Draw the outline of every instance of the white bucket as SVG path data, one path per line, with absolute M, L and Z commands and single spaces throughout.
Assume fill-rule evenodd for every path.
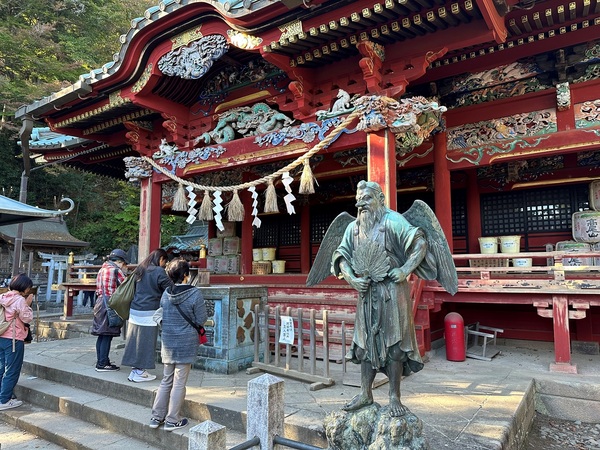
M 521 236 L 499 236 L 500 242 L 501 253 L 520 253 L 520 242 Z
M 498 252 L 498 242 L 496 237 L 479 237 L 480 251 L 483 254 L 494 254 Z
M 286 261 L 284 260 L 273 260 L 272 263 L 272 273 L 279 273 L 277 274 L 285 273 L 285 265 Z
M 593 243 L 600 242 L 600 211 L 587 210 L 583 211 L 579 211 L 572 214 L 572 235 L 575 241 L 585 243 Z
M 513 260 L 512 258 L 513 267 L 526 268 L 532 267 L 532 258 L 514 258 Z
M 275 260 L 276 250 L 275 246 L 272 248 L 263 248 L 262 251 L 262 259 L 266 261 L 271 261 Z
M 254 261 L 259 261 L 263 260 L 263 249 L 261 248 L 254 248 L 253 250 L 252 248 L 253 260 Z

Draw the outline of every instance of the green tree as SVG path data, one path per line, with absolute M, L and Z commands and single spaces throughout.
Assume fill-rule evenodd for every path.
M 78 76 L 111 61 L 112 55 L 120 50 L 119 36 L 128 31 L 132 18 L 143 16 L 145 9 L 155 5 L 156 1 L 146 0 L 3 0 L 0 4 L 0 102 L 8 107 L 9 116 L 22 104 L 56 91 L 77 80 Z
M 157 4 L 157 0 L 1 0 L 0 5 L 0 106 L 3 110 L 0 131 L 0 193 L 15 199 L 19 197 L 20 179 L 23 168 L 21 150 L 16 144 L 21 124 L 13 121 L 14 113 L 18 107 L 55 92 L 77 80 L 79 76 L 112 61 L 112 55 L 120 50 L 119 36 L 129 30 L 132 19 L 143 16 L 144 10 Z M 93 251 L 102 254 L 117 246 L 127 248 L 138 241 L 139 219 L 139 189 L 123 182 L 100 177 L 59 165 L 40 167 L 34 164 L 28 184 L 28 204 L 56 210 L 60 198 L 65 195 L 75 201 L 75 210 L 66 217 L 70 232 L 78 238 L 90 242 Z M 172 234 L 183 234 L 186 225 L 184 217 L 162 216 L 163 243 L 169 240 Z

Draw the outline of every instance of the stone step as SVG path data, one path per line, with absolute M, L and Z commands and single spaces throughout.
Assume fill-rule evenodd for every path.
M 147 424 L 151 414 L 152 397 L 147 396 L 141 405 L 113 397 L 119 395 L 120 389 L 108 389 L 105 394 L 101 394 L 32 376 L 22 376 L 15 390 L 18 398 L 26 402 L 26 406 L 13 410 L 16 414 L 24 408 L 34 409 L 36 414 L 32 416 L 32 426 L 36 426 L 36 418 L 45 415 L 54 419 L 54 413 L 62 417 L 62 423 L 69 432 L 65 434 L 55 431 L 56 439 L 52 439 L 46 430 L 39 434 L 34 430 L 24 427 L 17 420 L 16 425 L 41 437 L 61 445 L 66 441 L 72 440 L 72 420 L 76 420 L 78 427 L 84 427 L 79 422 L 90 424 L 107 432 L 107 440 L 102 439 L 102 447 L 114 441 L 117 448 L 125 448 L 126 443 L 138 448 L 188 449 L 188 430 L 199 422 L 192 419 L 187 427 L 171 432 L 164 431 L 162 427 L 158 429 L 151 429 Z M 233 446 L 245 441 L 245 434 L 227 429 L 227 446 Z M 64 446 L 67 448 L 102 448 L 98 446 L 88 447 L 85 442 L 76 441 L 77 446 Z M 109 433 L 119 436 L 118 440 Z M 90 383 L 99 380 L 89 379 Z M 125 437 L 131 441 L 124 442 Z
M 115 450 L 127 448 L 136 449 L 161 449 L 165 447 L 155 446 L 143 441 L 135 439 L 123 434 L 53 411 L 48 410 L 35 405 L 25 404 L 18 408 L 10 410 L 0 411 L 0 418 L 7 423 L 59 446 L 64 449 L 83 450 Z
M 574 381 L 568 383 L 552 380 L 539 379 L 535 381 L 536 393 L 536 410 L 545 415 L 565 420 L 586 422 L 587 423 L 597 423 L 600 416 L 600 385 Z
M 6 449 L 15 450 L 29 450 L 33 449 L 46 450 L 64 450 L 64 447 L 45 440 L 34 434 L 26 432 L 19 428 L 9 424 L 2 420 L 0 420 L 0 440 Z

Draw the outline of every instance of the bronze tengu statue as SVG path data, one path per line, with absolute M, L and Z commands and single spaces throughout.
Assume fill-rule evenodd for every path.
M 444 234 L 434 213 L 424 202 L 417 200 L 407 212 L 401 214 L 386 207 L 384 195 L 380 186 L 374 182 L 360 181 L 357 186 L 356 203 L 358 214 L 356 218 L 347 213 L 340 214 L 332 223 L 326 233 L 307 280 L 308 287 L 319 283 L 332 273 L 348 282 L 359 293 L 352 346 L 346 358 L 361 366 L 361 391 L 343 407 L 344 411 L 355 411 L 373 404 L 372 384 L 378 371 L 386 374 L 389 379 L 389 417 L 403 417 L 408 411 L 401 401 L 400 386 L 402 375 L 420 371 L 424 367 L 417 345 L 408 278 L 412 272 L 424 279 L 437 281 L 453 296 L 458 290 L 458 281 L 455 266 Z

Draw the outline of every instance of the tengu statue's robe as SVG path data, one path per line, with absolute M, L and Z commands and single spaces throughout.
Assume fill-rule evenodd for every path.
M 367 292 L 359 296 L 356 313 L 353 341 L 350 356 L 352 362 L 370 361 L 373 368 L 385 372 L 391 348 L 396 345 L 401 349 L 400 358 L 404 365 L 404 373 L 417 372 L 424 366 L 417 345 L 410 294 L 410 286 L 407 280 L 397 283 L 387 276 L 380 282 L 371 281 Z M 342 258 L 351 264 L 357 248 L 368 241 L 376 241 L 383 246 L 389 259 L 390 269 L 400 268 L 408 275 L 413 272 L 423 279 L 435 279 L 437 272 L 433 255 L 426 251 L 409 267 L 404 266 L 415 251 L 415 243 L 422 239 L 426 249 L 426 241 L 421 229 L 413 226 L 399 213 L 386 208 L 385 214 L 369 231 L 361 230 L 358 220 L 353 221 L 346 229 L 341 243 L 332 256 L 332 268 L 335 275 L 340 276 L 340 262 Z M 356 273 L 357 278 L 364 274 Z M 357 347 L 363 350 L 357 353 Z

